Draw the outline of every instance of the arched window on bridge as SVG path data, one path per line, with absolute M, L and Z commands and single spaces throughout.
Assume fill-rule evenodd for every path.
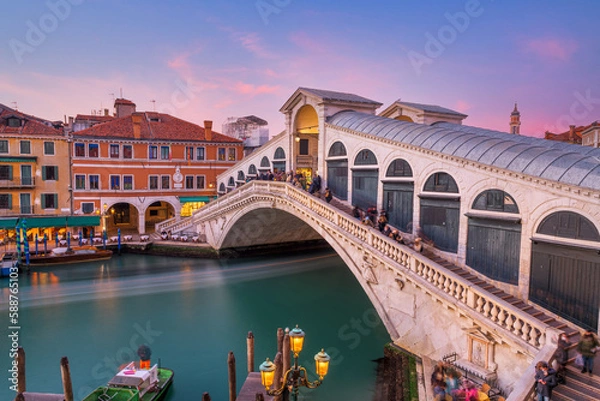
M 539 225 L 532 240 L 532 249 L 529 294 L 530 300 L 585 328 L 596 330 L 598 326 L 598 318 L 600 299 L 600 252 L 600 236 L 597 226 L 591 221 L 578 213 L 567 211 L 559 211 L 546 216 Z
M 484 191 L 477 196 L 472 206 L 472 211 L 467 213 L 468 223 L 466 262 L 468 266 L 492 279 L 518 286 L 521 240 L 521 220 L 519 214 L 519 209 L 513 197 L 502 190 L 493 189 Z M 482 213 L 477 211 L 486 211 Z
M 388 166 L 385 177 L 383 181 L 383 208 L 387 211 L 389 223 L 392 226 L 406 232 L 410 230 L 412 225 L 413 217 L 414 186 L 412 169 L 405 159 L 396 159 Z
M 228 181 L 228 185 L 226 186 L 231 187 L 235 187 L 235 181 L 233 177 L 229 177 Z
M 257 169 L 255 165 L 253 164 L 251 164 L 248 168 L 248 172 L 246 173 L 250 176 L 252 176 L 256 177 L 257 173 Z
M 239 170 L 237 174 L 237 181 L 243 183 L 245 182 L 245 176 L 243 171 L 241 170 Z
M 218 193 L 221 195 L 226 193 L 226 187 L 224 183 L 221 183 L 219 186 Z
M 327 185 L 330 189 L 333 195 L 338 198 L 346 201 L 348 197 L 348 161 L 346 148 L 342 142 L 337 141 L 330 147 L 326 161 L 327 165 Z
M 286 157 L 284 149 L 282 147 L 278 147 L 275 151 L 273 158 L 272 167 L 273 165 L 273 173 L 284 172 L 286 171 L 286 163 L 285 159 Z
M 377 209 L 378 169 L 378 163 L 375 154 L 369 149 L 360 150 L 354 160 L 354 167 L 352 173 L 352 204 L 364 210 L 375 207 Z
M 269 160 L 267 156 L 264 156 L 261 160 L 260 164 L 260 168 L 262 169 L 264 169 L 262 168 L 269 169 L 271 165 Z
M 449 174 L 442 172 L 437 172 L 428 177 L 423 189 L 425 191 L 419 195 L 420 199 L 420 225 L 422 232 L 418 234 L 423 236 L 425 240 L 430 240 L 436 248 L 449 252 L 457 252 L 458 246 L 459 217 L 460 205 L 460 196 L 458 196 L 458 187 L 455 180 Z

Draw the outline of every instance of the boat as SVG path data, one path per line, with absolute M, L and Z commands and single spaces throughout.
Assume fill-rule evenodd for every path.
M 104 386 L 100 386 L 81 401 L 158 401 L 163 399 L 169 388 L 173 380 L 174 372 L 170 369 L 160 367 L 156 364 L 150 368 L 140 367 L 143 363 L 143 361 L 138 364 L 131 362 L 124 367 Z
M 18 272 L 18 258 L 16 252 L 4 252 L 0 261 L 0 277 L 7 277 L 13 272 Z
M 65 247 L 58 247 L 54 248 L 46 254 L 42 253 L 37 255 L 31 254 L 29 258 L 29 264 L 37 266 L 63 264 L 102 260 L 110 259 L 113 253 L 111 250 L 99 249 L 97 247 L 89 245 L 83 246 L 74 246 L 69 248 Z

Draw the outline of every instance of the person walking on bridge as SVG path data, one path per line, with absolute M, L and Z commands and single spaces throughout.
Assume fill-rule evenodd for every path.
M 583 365 L 582 373 L 589 372 L 590 377 L 593 373 L 593 365 L 595 354 L 600 347 L 600 343 L 594 334 L 591 330 L 586 330 L 578 343 L 577 347 L 577 351 L 582 355 L 584 364 Z

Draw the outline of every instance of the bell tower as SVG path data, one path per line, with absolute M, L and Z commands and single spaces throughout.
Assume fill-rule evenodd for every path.
M 517 108 L 517 103 L 515 102 L 514 110 L 512 111 L 510 119 L 510 133 L 513 134 L 519 135 L 520 133 L 520 127 L 521 123 L 520 118 L 520 113 Z

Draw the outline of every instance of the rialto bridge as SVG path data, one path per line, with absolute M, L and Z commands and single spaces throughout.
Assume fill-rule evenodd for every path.
M 202 233 L 211 246 L 221 249 L 324 238 L 347 264 L 374 305 L 394 342 L 425 359 L 439 360 L 444 354 L 456 352 L 462 364 L 488 378 L 496 377 L 511 400 L 526 400 L 533 383 L 533 366 L 539 359 L 550 359 L 556 348 L 556 334 L 568 327 L 597 329 L 600 297 L 600 150 L 530 138 L 461 125 L 462 115 L 440 107 L 397 102 L 378 116 L 374 112 L 381 104 L 352 94 L 299 88 L 283 106 L 287 129 L 218 178 L 221 196 L 187 219 L 167 222 L 169 230 Z M 419 234 L 429 239 L 428 258 L 390 240 L 340 209 L 285 182 L 253 180 L 262 171 L 277 169 L 321 176 L 325 187 L 330 186 L 338 204 L 387 209 L 391 225 L 405 232 L 408 238 Z M 462 276 L 447 266 L 458 266 L 470 273 Z

